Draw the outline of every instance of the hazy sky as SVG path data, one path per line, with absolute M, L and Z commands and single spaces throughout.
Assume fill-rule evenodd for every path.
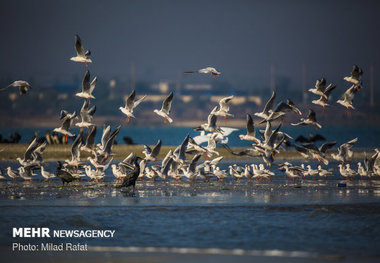
M 131 62 L 135 61 L 137 80 L 145 80 L 176 79 L 178 72 L 210 66 L 214 66 L 223 73 L 217 81 L 227 81 L 234 85 L 250 87 L 269 83 L 270 64 L 274 64 L 276 75 L 290 77 L 294 86 L 301 84 L 301 63 L 306 64 L 308 83 L 314 83 L 316 79 L 324 76 L 331 81 L 339 81 L 350 71 L 353 64 L 359 64 L 367 74 L 371 62 L 374 66 L 376 74 L 380 73 L 380 1 L 309 1 L 305 0 L 281 1 L 204 0 L 194 1 L 165 0 L 145 1 L 68 1 L 40 1 L 2 0 L 0 4 L 0 30 L 1 34 L 0 51 L 0 77 L 11 77 L 17 79 L 27 79 L 33 76 L 37 79 L 52 78 L 58 77 L 62 80 L 70 80 L 73 74 L 83 75 L 84 69 L 82 64 L 72 62 L 68 59 L 75 54 L 73 43 L 75 34 L 80 34 L 85 49 L 91 49 L 93 62 L 90 66 L 91 72 L 101 78 L 110 78 L 116 76 L 123 80 L 128 80 Z M 199 80 L 207 76 L 193 76 Z

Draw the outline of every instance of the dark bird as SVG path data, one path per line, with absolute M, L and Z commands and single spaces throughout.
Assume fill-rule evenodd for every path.
M 314 135 L 310 133 L 307 138 L 301 135 L 296 138 L 295 142 L 306 143 L 313 143 L 319 141 L 323 141 L 327 140 L 322 136 L 323 135 L 317 134 Z
M 74 179 L 74 178 L 71 173 L 70 173 L 67 171 L 62 169 L 62 164 L 59 160 L 58 163 L 57 161 L 58 165 L 56 171 L 56 175 L 62 180 L 63 186 L 65 183 L 67 184 L 73 181 Z
M 136 181 L 140 173 L 140 166 L 138 161 L 144 160 L 138 156 L 136 156 L 133 160 L 132 162 L 134 166 L 133 170 L 127 174 L 122 183 L 118 188 L 133 186 L 133 190 L 135 190 L 135 187 Z

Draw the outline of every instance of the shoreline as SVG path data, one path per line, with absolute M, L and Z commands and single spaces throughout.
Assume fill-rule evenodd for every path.
M 47 145 L 46 149 L 44 152 L 43 157 L 45 161 L 54 161 L 71 159 L 71 147 L 70 143 L 65 145 Z M 17 157 L 22 158 L 28 146 L 27 144 L 0 144 L 0 161 L 16 161 Z M 138 155 L 142 156 L 142 152 L 144 149 L 144 145 L 114 145 L 113 150 L 114 154 L 113 159 L 120 161 L 127 157 L 132 152 Z M 225 149 L 218 146 L 216 150 L 220 155 L 224 157 L 224 160 L 261 160 L 261 157 L 237 156 L 232 154 Z M 290 150 L 292 151 L 281 152 L 275 156 L 275 160 L 285 161 L 290 160 L 295 161 L 304 159 L 296 150 Z M 177 146 L 162 146 L 158 159 L 162 160 L 170 149 L 173 151 Z M 365 150 L 361 151 L 355 151 L 351 161 L 358 160 L 364 160 L 365 156 Z M 86 160 L 90 155 L 85 152 L 81 152 L 81 159 Z M 333 160 L 331 156 L 332 153 L 336 153 L 336 151 L 331 151 L 326 154 L 326 156 L 329 161 Z M 247 148 L 230 148 L 234 151 L 241 151 Z M 371 149 L 364 149 L 370 153 Z M 215 155 L 209 159 L 211 159 L 218 157 Z

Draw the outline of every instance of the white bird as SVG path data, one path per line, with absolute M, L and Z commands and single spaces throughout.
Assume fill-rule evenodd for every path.
M 85 63 L 86 67 L 89 65 L 86 63 L 91 63 L 92 61 L 89 57 L 91 54 L 90 50 L 89 50 L 85 52 L 80 38 L 78 35 L 75 36 L 74 47 L 76 51 L 76 56 L 69 59 L 75 62 L 78 62 Z
M 49 179 L 56 177 L 55 174 L 51 173 L 47 171 L 46 172 L 43 166 L 41 166 L 41 174 L 43 178 L 44 176 L 45 180 L 43 181 L 47 181 Z
M 157 114 L 165 119 L 164 122 L 165 123 L 167 123 L 169 120 L 169 123 L 172 123 L 173 121 L 169 116 L 171 108 L 173 97 L 173 92 L 171 92 L 165 99 L 162 104 L 162 106 L 160 110 L 156 109 L 153 111 Z
M 267 119 L 271 114 L 273 112 L 272 109 L 275 97 L 276 97 L 276 94 L 274 90 L 272 93 L 272 95 L 265 105 L 265 106 L 262 112 L 256 113 L 254 113 L 254 115 L 263 119 Z
M 81 122 L 74 124 L 77 126 L 81 128 L 89 128 L 93 126 L 92 120 L 93 116 L 96 111 L 96 106 L 94 106 L 89 109 L 89 101 L 87 100 L 85 100 L 81 109 L 80 114 L 81 118 Z
M 298 123 L 291 123 L 292 126 L 307 125 L 311 125 L 315 126 L 316 129 L 321 128 L 323 127 L 317 122 L 316 117 L 316 113 L 311 109 L 310 108 L 306 119 L 302 118 L 300 120 Z
M 363 73 L 362 69 L 357 66 L 358 65 L 353 65 L 353 68 L 351 72 L 350 76 L 346 77 L 344 77 L 344 81 L 345 80 L 348 82 L 350 82 L 357 85 L 358 84 L 360 83 L 361 77 Z
M 196 71 L 188 71 L 183 73 L 190 74 L 195 73 L 208 74 L 212 74 L 213 77 L 218 76 L 222 73 L 218 71 L 215 68 L 211 67 L 205 67 L 207 68 L 200 69 Z
M 247 114 L 247 118 L 246 125 L 247 132 L 245 135 L 241 134 L 240 133 L 239 138 L 242 140 L 253 141 L 257 144 L 260 144 L 260 140 L 256 138 L 254 124 L 252 117 L 251 118 L 250 114 Z
M 349 89 L 348 88 L 342 96 L 342 99 L 341 99 L 336 102 L 340 104 L 345 107 L 346 107 L 346 114 L 348 115 L 350 114 L 350 110 L 348 109 L 355 109 L 353 106 L 353 101 L 355 93 L 358 91 L 357 85 L 353 84 Z
M 358 164 L 357 172 L 360 176 L 361 177 L 368 177 L 366 176 L 370 177 L 370 174 L 368 173 L 367 172 L 362 165 L 361 162 L 358 162 L 357 166 Z
M 321 165 L 318 165 L 318 171 L 320 176 L 325 178 L 326 180 L 328 176 L 333 176 L 333 173 L 325 169 L 322 169 Z
M 12 167 L 7 167 L 7 175 L 14 180 L 16 180 L 17 177 L 20 177 L 19 173 L 18 173 L 15 171 L 10 168 Z
M 135 101 L 135 99 L 136 93 L 134 89 L 125 101 L 125 107 L 119 107 L 119 110 L 124 114 L 127 116 L 126 121 L 128 124 L 129 122 L 131 117 L 134 118 L 136 117 L 133 114 L 134 108 L 135 108 L 144 100 L 147 95 L 145 95 L 139 99 Z
M 95 99 L 95 98 L 92 94 L 95 88 L 97 80 L 97 77 L 94 78 L 90 84 L 90 72 L 87 70 L 83 78 L 82 83 L 82 87 L 81 92 L 74 94 L 77 96 L 85 99 L 90 101 L 90 99 Z
M 344 168 L 343 164 L 340 164 L 338 165 L 340 174 L 348 180 L 350 179 L 350 180 L 354 177 L 356 176 L 356 172 L 349 168 L 349 165 L 348 167 L 349 169 L 345 168 L 347 169 Z
M 310 165 L 308 165 L 306 166 L 308 174 L 314 178 L 315 181 L 316 179 L 316 178 L 319 174 L 319 170 L 317 169 L 312 169 Z
M 61 121 L 62 119 L 62 123 L 60 127 L 54 129 L 53 131 L 59 133 L 64 134 L 62 135 L 66 136 L 66 143 L 67 141 L 67 137 L 71 137 L 76 136 L 70 132 L 69 131 L 70 127 L 71 127 L 73 122 L 76 117 L 77 119 L 77 114 L 75 110 L 72 114 L 71 114 L 64 110 L 62 110 L 60 116 Z
M 148 145 L 144 145 L 144 151 L 142 152 L 145 156 L 145 158 L 144 158 L 147 162 L 152 161 L 154 161 L 153 162 L 157 160 L 157 157 L 160 151 L 162 142 L 160 141 L 162 140 L 158 140 L 157 144 L 151 149 Z
M 226 170 L 220 170 L 219 166 L 213 165 L 212 168 L 213 166 L 213 171 L 214 177 L 215 175 L 218 179 L 218 181 L 222 181 L 227 177 L 227 173 Z
M 20 95 L 26 94 L 28 90 L 32 88 L 30 84 L 27 82 L 22 80 L 19 80 L 15 81 L 6 87 L 5 88 L 1 88 L 0 90 L 4 90 L 11 87 L 18 87 Z
M 323 108 L 322 114 L 323 113 L 325 112 L 325 107 L 330 105 L 326 102 L 328 100 L 333 89 L 334 90 L 336 87 L 336 85 L 331 85 L 331 84 L 327 87 L 323 93 L 323 97 L 322 94 L 318 100 L 313 100 L 312 103 L 318 105 L 322 106 Z
M 225 117 L 225 122 L 227 122 L 227 118 L 230 117 L 234 117 L 234 115 L 229 113 L 230 108 L 228 103 L 232 100 L 234 96 L 229 96 L 224 98 L 219 101 L 219 109 L 213 114 L 217 116 Z
M 335 160 L 340 161 L 344 164 L 348 159 L 352 158 L 353 154 L 353 152 L 351 149 L 353 146 L 358 140 L 358 138 L 355 138 L 343 144 L 338 147 L 338 153 L 336 154 L 331 154 L 331 155 Z

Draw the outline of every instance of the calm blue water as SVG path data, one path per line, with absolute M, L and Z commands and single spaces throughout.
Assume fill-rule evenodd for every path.
M 280 130 L 287 133 L 295 139 L 300 135 L 307 137 L 309 133 L 315 134 L 317 132 L 323 136 L 329 141 L 337 140 L 338 145 L 357 137 L 360 138 L 359 139 L 355 147 L 366 148 L 380 147 L 380 126 L 374 126 L 370 127 L 360 126 L 334 127 L 324 127 L 316 132 L 314 127 L 299 127 L 285 126 Z M 154 145 L 160 138 L 164 145 L 179 145 L 187 134 L 193 137 L 199 135 L 199 132 L 194 131 L 192 127 L 149 127 L 127 126 L 123 126 L 116 140 L 119 143 L 124 143 L 122 139 L 125 136 L 131 137 L 135 144 L 143 144 Z M 26 143 L 30 141 L 35 131 L 39 132 L 40 136 L 44 136 L 47 129 L 19 128 L 17 130 L 22 136 L 21 142 Z M 229 147 L 246 147 L 251 145 L 248 142 L 242 141 L 238 138 L 238 134 L 243 134 L 247 131 L 243 128 L 239 131 L 233 132 L 229 137 Z M 17 129 L 0 129 L 0 133 L 3 137 L 8 138 L 10 132 L 14 132 Z M 101 137 L 102 127 L 98 127 L 96 141 L 99 142 Z M 77 129 L 71 129 L 76 135 L 79 130 Z M 111 128 L 116 129 L 116 126 Z
M 355 180 L 347 183 L 337 176 L 328 180 L 306 180 L 295 182 L 288 181 L 285 176 L 274 168 L 276 175 L 272 181 L 254 182 L 225 180 L 225 182 L 196 183 L 180 182 L 159 182 L 145 181 L 137 183 L 135 194 L 114 188 L 111 171 L 107 169 L 107 178 L 105 183 L 76 182 L 67 187 L 62 187 L 59 179 L 43 183 L 40 176 L 32 182 L 12 181 L 0 182 L 0 246 L 8 248 L 11 242 L 26 242 L 25 239 L 11 238 L 11 227 L 48 227 L 52 229 L 112 229 L 116 231 L 115 239 L 53 239 L 54 242 L 85 242 L 91 246 L 219 248 L 224 249 L 301 251 L 327 255 L 336 254 L 347 257 L 360 257 L 364 259 L 380 257 L 380 182 L 376 180 Z M 52 242 L 52 239 L 37 238 L 26 241 L 33 243 Z M 1 167 L 11 166 L 16 167 L 16 162 L 0 162 Z M 48 170 L 53 171 L 56 163 L 49 163 Z M 337 187 L 342 182 L 346 183 L 346 187 Z M 229 163 L 222 163 L 222 169 Z

